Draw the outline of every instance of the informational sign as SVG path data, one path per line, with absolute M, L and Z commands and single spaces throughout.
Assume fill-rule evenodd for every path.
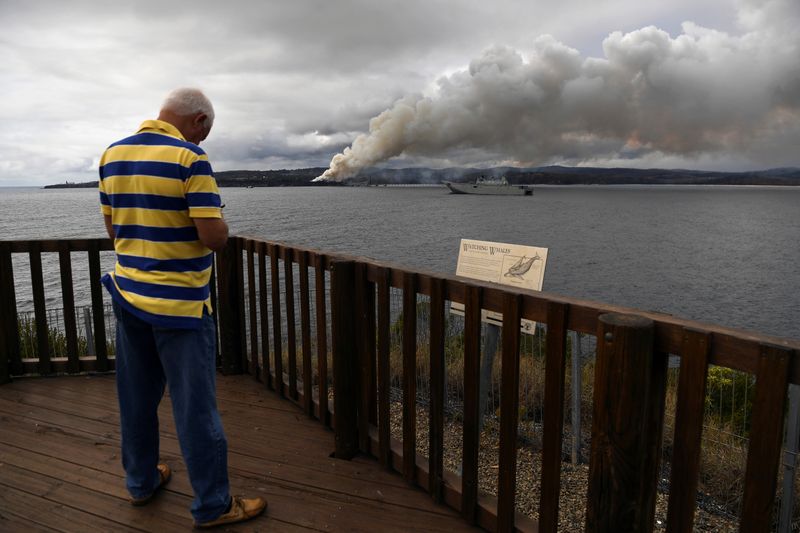
M 541 290 L 543 282 L 548 250 L 544 248 L 502 243 L 462 239 L 460 243 L 456 275 L 473 279 L 533 290 Z M 502 314 L 483 310 L 481 320 L 496 325 L 502 325 Z M 521 331 L 532 335 L 535 331 L 535 322 L 522 318 Z M 451 312 L 463 315 L 465 305 L 454 302 L 451 305 Z

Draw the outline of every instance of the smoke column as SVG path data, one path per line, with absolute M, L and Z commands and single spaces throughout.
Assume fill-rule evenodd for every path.
M 627 33 L 613 32 L 603 42 L 603 58 L 582 58 L 579 52 L 547 35 L 537 38 L 528 56 L 505 46 L 493 46 L 471 61 L 467 69 L 439 79 L 435 95 L 404 97 L 369 122 L 369 133 L 358 136 L 349 148 L 334 156 L 327 171 L 315 180 L 343 181 L 365 168 L 402 154 L 438 157 L 447 152 L 476 150 L 487 160 L 511 162 L 520 165 L 536 165 L 555 161 L 582 164 L 594 161 L 644 160 L 647 156 L 658 155 L 692 157 L 734 154 L 765 163 L 797 160 L 796 152 L 800 142 L 800 3 L 796 0 L 740 1 L 737 14 L 742 33 L 736 36 L 686 22 L 677 38 L 653 26 Z

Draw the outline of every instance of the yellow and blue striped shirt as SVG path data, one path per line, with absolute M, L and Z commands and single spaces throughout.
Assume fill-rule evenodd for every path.
M 192 218 L 221 218 L 220 196 L 207 155 L 200 147 L 185 140 L 179 130 L 169 123 L 157 120 L 144 121 L 138 133 L 108 146 L 101 159 L 99 189 L 102 214 L 111 216 L 115 237 L 116 264 L 114 270 L 103 277 L 103 282 L 115 300 L 136 316 L 155 326 L 175 328 L 194 328 L 200 326 L 204 306 L 211 312 L 209 284 L 214 253 L 201 243 Z

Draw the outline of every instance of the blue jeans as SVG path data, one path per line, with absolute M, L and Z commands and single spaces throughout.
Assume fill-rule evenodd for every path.
M 227 443 L 216 404 L 215 379 L 215 360 L 216 344 L 214 320 L 205 312 L 201 329 L 174 329 L 155 327 L 141 320 L 114 301 L 114 311 L 117 319 L 116 338 L 116 374 L 122 434 L 122 458 L 128 492 L 135 498 L 145 497 L 154 491 L 160 480 L 156 467 L 159 456 L 159 427 L 157 409 L 165 389 L 165 384 L 169 386 L 174 418 L 181 450 L 195 496 L 190 510 L 197 522 L 211 521 L 224 513 L 230 501 L 227 465 Z

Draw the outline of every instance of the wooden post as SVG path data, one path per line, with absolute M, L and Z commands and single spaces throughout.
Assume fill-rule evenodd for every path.
M 599 317 L 597 337 L 598 345 L 595 373 L 593 422 L 590 461 L 586 532 L 616 533 L 652 531 L 663 416 L 663 394 L 666 375 L 666 357 L 655 356 L 653 350 L 654 328 L 652 320 L 637 316 L 617 314 L 607 314 Z
M 29 256 L 34 305 L 37 355 L 39 375 L 47 375 L 51 373 L 51 359 L 49 337 L 49 331 L 45 298 L 41 253 L 41 246 L 40 242 L 33 241 L 30 245 Z
M 497 351 L 498 341 L 500 337 L 500 327 L 494 324 L 486 323 L 486 330 L 484 348 L 481 360 L 479 397 L 480 412 L 479 428 L 483 429 L 485 417 L 489 414 L 488 406 L 492 385 L 492 373 Z
M 317 347 L 319 420 L 325 425 L 329 427 L 328 374 L 327 358 L 328 354 L 327 325 L 327 311 L 325 293 L 325 256 L 318 254 L 315 266 L 315 307 Z
M 107 350 L 105 323 L 105 310 L 103 298 L 103 290 L 101 280 L 100 248 L 102 243 L 101 239 L 94 239 L 89 242 L 88 251 L 90 278 L 94 342 L 96 362 L 95 370 L 99 372 L 105 372 L 109 370 L 109 364 Z
M 0 384 L 10 382 L 12 374 L 22 374 L 20 354 L 20 347 L 12 259 L 10 245 L 0 242 L 0 319 L 0 369 Z
M 521 296 L 507 293 L 504 297 L 503 312 L 501 386 L 501 407 L 498 484 L 497 532 L 514 532 L 515 513 L 517 446 L 519 406 L 520 340 L 520 328 Z
M 59 241 L 59 259 L 61 279 L 63 308 L 65 331 L 67 343 L 68 372 L 72 374 L 80 372 L 80 363 L 78 351 L 77 328 L 74 300 L 71 258 L 69 247 L 69 241 Z
M 544 413 L 543 422 L 541 483 L 539 517 L 540 532 L 545 533 L 558 531 L 559 500 L 561 475 L 561 466 L 563 435 L 566 358 L 566 341 L 569 306 L 553 302 L 547 302 L 547 322 Z
M 215 366 L 220 368 L 221 364 L 220 346 L 219 325 L 219 304 L 217 296 L 217 273 L 218 269 L 216 265 L 217 258 L 215 254 L 212 258 L 212 269 L 209 284 L 211 303 L 214 323 L 215 343 Z
M 254 241 L 248 239 L 245 243 L 245 247 L 247 263 L 248 297 L 250 327 L 250 353 L 248 371 L 257 380 L 261 379 L 261 372 L 259 360 L 258 316 L 256 307 L 257 303 L 256 298 L 255 267 L 255 245 Z
M 444 448 L 445 364 L 445 308 L 444 293 L 445 281 L 434 277 L 431 281 L 430 319 L 430 394 L 429 439 L 429 475 L 428 490 L 434 500 L 438 503 L 444 502 L 444 475 L 443 470 Z M 388 374 L 388 360 L 386 373 Z
M 217 266 L 218 298 L 219 306 L 217 310 L 220 333 L 220 349 L 223 374 L 239 374 L 243 373 L 242 362 L 242 354 L 244 349 L 242 345 L 240 330 L 243 318 L 240 313 L 240 306 L 237 298 L 240 293 L 237 256 L 238 250 L 234 243 L 230 243 L 222 251 L 217 253 Z
M 285 296 L 284 296 L 288 359 L 289 398 L 293 400 L 298 400 L 297 377 L 296 342 L 294 292 L 293 269 L 293 258 L 294 252 L 292 248 L 284 248 L 284 282 Z
M 285 395 L 283 373 L 283 357 L 281 319 L 280 288 L 280 280 L 278 264 L 278 257 L 280 253 L 280 247 L 271 243 L 268 247 L 270 259 L 271 289 L 273 329 L 273 348 L 275 375 L 275 388 L 279 395 L 283 397 Z
M 312 395 L 312 383 L 313 379 L 312 372 L 310 316 L 308 260 L 308 252 L 301 250 L 299 260 L 301 327 L 302 365 L 303 401 L 303 407 L 306 414 L 309 418 L 314 418 L 314 407 Z
M 357 320 L 358 328 L 357 347 L 359 354 L 359 364 L 361 392 L 359 408 L 359 434 L 361 450 L 368 454 L 370 443 L 369 427 L 371 423 L 377 424 L 376 406 L 377 402 L 375 368 L 375 285 L 367 280 L 367 265 L 363 263 L 356 264 L 355 279 L 356 284 L 355 289 Z
M 244 263 L 242 255 L 244 248 L 243 243 L 243 239 L 239 237 L 234 237 L 229 239 L 227 248 L 235 247 L 235 272 L 237 280 L 236 292 L 231 294 L 232 302 L 238 304 L 240 347 L 240 364 L 241 372 L 248 372 L 249 364 L 247 350 L 246 318 L 245 305 L 244 280 Z
M 582 377 L 581 354 L 581 343 L 579 334 L 576 332 L 572 332 L 572 336 L 571 379 L 572 390 L 571 427 L 572 434 L 571 451 L 571 462 L 575 465 L 580 464 L 581 460 L 581 401 L 582 389 L 581 385 Z
M 269 327 L 268 299 L 266 266 L 267 258 L 266 251 L 267 245 L 263 242 L 257 243 L 258 263 L 258 276 L 260 321 L 262 362 L 261 366 L 263 375 L 264 384 L 266 388 L 274 387 L 271 371 L 270 356 Z
M 464 295 L 465 310 L 464 329 L 464 384 L 462 452 L 462 483 L 461 514 L 470 524 L 475 524 L 477 518 L 478 498 L 478 473 L 480 430 L 479 425 L 480 409 L 478 396 L 479 392 L 481 316 L 482 294 L 480 287 L 466 285 Z
M 403 312 L 402 345 L 403 391 L 403 431 L 403 473 L 405 480 L 409 483 L 415 483 L 416 477 L 416 384 L 417 372 L 416 362 L 417 350 L 417 281 L 416 274 L 406 271 L 403 275 Z
M 390 441 L 390 390 L 391 386 L 390 361 L 390 328 L 391 310 L 390 305 L 391 271 L 387 268 L 379 267 L 377 277 L 378 292 L 377 345 L 378 355 L 377 365 L 378 399 L 379 404 L 378 413 L 378 458 L 381 465 L 388 469 L 392 469 L 392 457 Z
M 87 350 L 86 355 L 92 358 L 96 357 L 95 345 L 92 321 L 92 312 L 90 307 L 83 307 L 83 318 L 86 341 L 86 346 Z
M 785 450 L 783 464 L 784 470 L 782 496 L 780 502 L 779 523 L 778 532 L 791 532 L 792 515 L 795 498 L 795 491 L 794 482 L 797 465 L 797 455 L 800 450 L 800 386 L 789 384 L 789 410 L 787 418 L 787 428 L 784 446 Z
M 359 449 L 358 428 L 358 408 L 360 393 L 358 384 L 359 372 L 356 336 L 355 293 L 355 269 L 353 261 L 334 261 L 331 266 L 331 304 L 333 368 L 334 379 L 335 457 L 349 460 L 356 455 Z
M 792 351 L 784 346 L 761 343 L 756 376 L 756 388 L 751 416 L 751 425 L 740 520 L 740 531 L 750 533 L 771 532 L 774 500 L 783 433 L 783 427 L 789 379 L 789 365 L 792 358 Z

